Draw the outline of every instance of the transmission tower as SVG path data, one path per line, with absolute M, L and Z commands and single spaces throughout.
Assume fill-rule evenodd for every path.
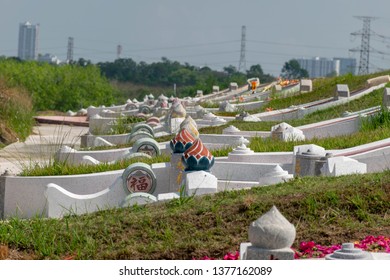
M 354 52 L 360 52 L 360 59 L 358 71 L 358 75 L 368 74 L 369 72 L 369 67 L 370 45 L 370 36 L 375 34 L 371 32 L 370 27 L 371 20 L 377 19 L 375 18 L 377 17 L 359 16 L 355 16 L 355 18 L 357 18 L 363 21 L 363 29 L 360 31 L 354 32 L 350 34 L 357 37 L 357 35 L 361 36 L 361 44 L 360 48 L 356 48 L 348 50 Z
M 118 44 L 120 45 L 117 45 L 117 59 L 120 59 L 122 52 L 122 45 Z
M 238 69 L 238 72 L 242 71 L 246 71 L 246 61 L 245 57 L 246 49 L 245 51 L 246 37 L 246 26 L 242 26 L 241 43 L 240 57 Z
M 74 42 L 74 38 L 72 37 L 68 37 L 67 55 L 67 60 L 68 62 L 72 62 L 73 60 L 73 54 Z

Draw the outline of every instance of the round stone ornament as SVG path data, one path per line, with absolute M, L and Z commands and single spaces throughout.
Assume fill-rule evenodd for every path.
M 127 193 L 137 193 L 139 192 L 152 194 L 154 192 L 156 185 L 156 177 L 153 171 L 150 166 L 144 163 L 134 163 L 127 167 L 123 172 L 122 177 L 124 188 Z
M 160 147 L 159 146 L 158 142 L 151 138 L 143 138 L 139 139 L 134 143 L 132 148 L 133 152 L 140 153 L 145 153 L 153 157 L 160 155 L 161 155 Z

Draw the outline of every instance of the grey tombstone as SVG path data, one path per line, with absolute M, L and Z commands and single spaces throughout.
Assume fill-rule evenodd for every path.
M 389 108 L 390 106 L 390 89 L 389 87 L 385 87 L 387 88 L 384 88 L 383 97 L 383 106 Z
M 203 97 L 203 91 L 201 90 L 197 90 L 196 93 L 196 97 Z
M 337 84 L 336 89 L 336 99 L 341 98 L 339 97 L 346 98 L 350 97 L 350 93 L 349 88 L 347 84 Z
M 317 176 L 321 175 L 321 169 L 325 163 L 326 163 L 328 158 L 332 156 L 333 155 L 329 153 L 325 154 L 325 156 L 319 153 L 312 152 L 309 148 L 307 151 L 298 153 L 295 156 L 295 163 L 294 176 Z
M 218 93 L 220 89 L 219 86 L 214 86 L 216 85 L 212 86 L 212 92 L 214 93 Z
M 231 82 L 233 83 L 230 83 L 229 87 L 230 91 L 237 90 L 238 88 L 238 84 L 235 82 Z
M 303 92 L 311 92 L 313 89 L 312 80 L 306 79 L 302 79 L 300 83 L 300 91 Z

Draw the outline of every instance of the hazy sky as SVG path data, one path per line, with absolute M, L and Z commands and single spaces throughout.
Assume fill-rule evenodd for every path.
M 169 59 L 198 66 L 206 65 L 214 69 L 219 69 L 230 64 L 238 67 L 241 42 L 241 26 L 246 25 L 246 65 L 247 69 L 254 64 L 260 64 L 265 72 L 278 76 L 284 63 L 293 58 L 310 57 L 356 57 L 359 63 L 359 53 L 349 53 L 350 48 L 360 48 L 361 36 L 351 36 L 350 33 L 362 30 L 363 22 L 353 16 L 366 16 L 379 17 L 371 22 L 371 30 L 378 34 L 386 36 L 385 41 L 376 36 L 371 37 L 371 47 L 386 54 L 370 53 L 370 70 L 381 68 L 390 69 L 390 0 L 384 0 L 240 0 L 74 0 L 0 0 L 0 55 L 17 56 L 19 23 L 27 21 L 40 24 L 39 44 L 39 54 L 51 53 L 57 55 L 62 61 L 66 59 L 68 37 L 74 37 L 74 59 L 82 57 L 94 62 L 115 60 L 117 44 L 121 44 L 123 49 L 121 57 L 148 62 L 158 61 L 164 56 Z

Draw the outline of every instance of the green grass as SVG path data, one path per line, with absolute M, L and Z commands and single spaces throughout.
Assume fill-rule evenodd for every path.
M 274 109 L 281 109 L 290 107 L 292 105 L 298 105 L 307 103 L 315 101 L 322 99 L 329 98 L 334 96 L 337 84 L 348 84 L 350 91 L 354 91 L 365 88 L 367 79 L 368 79 L 382 75 L 386 75 L 390 73 L 390 71 L 386 71 L 384 72 L 367 75 L 354 76 L 350 74 L 332 78 L 325 78 L 315 79 L 313 82 L 313 91 L 306 93 L 293 95 L 286 98 L 278 98 L 277 93 L 271 97 L 274 98 L 268 103 L 266 107 L 270 107 Z
M 318 145 L 326 149 L 343 149 L 365 144 L 385 139 L 389 137 L 390 133 L 390 127 L 384 127 L 372 130 L 366 131 L 361 131 L 353 134 L 341 136 L 334 137 L 322 138 L 318 139 L 314 138 L 310 140 L 300 141 L 292 141 L 286 142 L 269 138 L 264 138 L 256 137 L 252 138 L 249 147 L 256 152 L 266 152 L 289 151 L 293 150 L 294 146 L 308 144 L 313 144 Z
M 119 170 L 127 168 L 130 164 L 138 162 L 143 162 L 148 164 L 164 162 L 170 162 L 170 156 L 166 155 L 161 155 L 150 159 L 148 158 L 135 158 L 131 159 L 119 160 L 113 163 L 103 163 L 96 165 L 70 165 L 65 162 L 52 162 L 43 166 L 37 165 L 26 166 L 23 170 L 20 176 L 56 176 L 69 175 L 86 174 L 104 172 L 108 171 Z
M 112 135 L 123 134 L 130 133 L 132 129 L 132 125 L 140 122 L 145 121 L 145 119 L 140 117 L 132 116 L 124 116 L 126 117 L 121 116 L 117 118 L 116 119 L 116 124 L 111 127 L 111 130 L 109 134 Z
M 247 190 L 221 192 L 211 196 L 194 197 L 180 203 L 173 201 L 165 203 L 102 211 L 87 215 L 75 216 L 71 215 L 60 219 L 47 219 L 35 218 L 30 220 L 12 219 L 8 221 L 0 221 L 0 243 L 18 252 L 18 258 L 51 259 L 73 258 L 78 259 L 189 259 L 207 256 L 221 259 L 225 253 L 238 251 L 241 242 L 248 242 L 248 225 L 275 205 L 279 210 L 296 228 L 296 237 L 293 247 L 297 248 L 300 242 L 312 240 L 319 244 L 328 245 L 363 239 L 366 235 L 379 235 L 390 236 L 390 172 L 386 171 L 382 173 L 333 177 L 312 177 L 298 178 L 286 183 L 265 187 L 254 188 Z

